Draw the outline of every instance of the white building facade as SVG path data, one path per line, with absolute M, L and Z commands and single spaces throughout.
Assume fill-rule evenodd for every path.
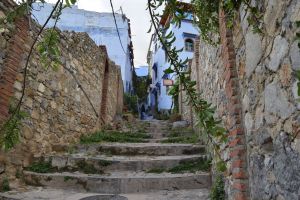
M 124 87 L 124 91 L 128 93 L 132 92 L 132 73 L 134 69 L 133 58 L 133 52 L 131 39 L 130 20 L 125 15 L 116 13 L 115 14 L 121 41 L 121 44 L 120 42 L 112 13 L 101 13 L 79 9 L 76 5 L 71 8 L 66 8 L 64 9 L 56 26 L 60 29 L 64 31 L 86 32 L 93 40 L 98 45 L 102 45 L 106 46 L 109 58 L 121 67 L 122 78 Z M 53 4 L 49 4 L 35 3 L 32 13 L 33 19 L 37 20 L 38 24 L 43 24 L 45 22 L 53 8 Z M 53 27 L 55 20 L 51 20 L 46 27 Z
M 165 74 L 164 71 L 172 65 L 168 61 L 166 51 L 165 51 L 156 34 L 153 34 L 151 38 L 149 49 L 147 57 L 147 61 L 149 65 L 149 70 L 152 78 L 152 82 L 149 95 L 150 102 L 152 109 L 155 105 L 159 111 L 167 111 L 173 109 L 173 99 L 168 93 L 171 87 L 167 83 L 171 82 L 175 83 L 176 78 L 176 74 Z M 199 34 L 199 30 L 193 25 L 192 16 L 191 14 L 188 14 L 186 19 L 182 20 L 181 27 L 179 28 L 169 23 L 171 19 L 167 16 L 167 20 L 161 19 L 161 26 L 165 28 L 165 29 L 167 35 L 171 30 L 173 32 L 176 38 L 175 42 L 172 44 L 178 49 L 183 48 L 183 51 L 179 53 L 179 58 L 183 60 L 193 58 L 195 40 Z M 168 85 L 163 84 L 165 83 Z

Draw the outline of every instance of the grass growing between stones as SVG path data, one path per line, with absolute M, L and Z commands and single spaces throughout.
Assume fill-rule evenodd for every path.
M 80 162 L 79 160 L 76 164 L 76 165 L 80 171 L 84 172 L 86 174 L 103 174 L 104 172 L 102 170 L 98 169 L 96 169 L 94 165 L 86 162 L 87 161 L 82 160 Z
M 187 136 L 171 137 L 170 137 L 167 139 L 161 141 L 161 143 L 180 143 L 195 144 L 199 142 L 199 139 L 198 135 L 194 134 L 195 135 Z
M 99 160 L 98 163 L 98 165 L 104 167 L 108 166 L 112 164 L 112 161 L 104 160 Z
M 165 172 L 166 170 L 162 168 L 155 168 L 148 170 L 147 173 L 154 173 L 159 174 Z
M 223 177 L 220 175 L 218 175 L 215 180 L 212 187 L 210 192 L 210 196 L 211 200 L 225 200 L 225 188 L 224 190 L 225 185 Z
M 54 169 L 51 164 L 51 161 L 40 161 L 32 163 L 29 167 L 25 168 L 26 170 L 38 173 L 49 173 L 54 171 Z
M 10 191 L 9 181 L 7 177 L 5 177 L 2 182 L 1 190 L 2 192 L 6 192 Z
M 110 132 L 104 131 L 100 131 L 93 134 L 86 136 L 82 136 L 80 139 L 80 143 L 83 144 L 87 144 L 105 142 L 117 142 L 124 143 L 128 142 L 139 143 L 145 142 L 145 139 L 147 139 L 151 137 L 145 133 L 137 132 L 124 132 L 108 131 Z
M 161 143 L 186 143 L 195 144 L 199 142 L 199 138 L 198 136 L 192 129 L 188 128 L 178 128 L 180 129 L 172 130 L 171 129 L 171 133 L 168 135 L 168 139 L 162 140 Z
M 157 173 L 157 174 L 165 172 L 177 174 L 178 173 L 183 173 L 188 172 L 193 173 L 199 171 L 203 171 L 207 172 L 210 170 L 211 166 L 211 161 L 206 159 L 198 159 L 194 161 L 189 161 L 183 162 L 178 165 L 174 167 L 169 169 L 155 168 L 147 171 L 147 173 Z
M 211 166 L 211 161 L 209 160 L 203 159 L 199 159 L 195 161 L 184 162 L 178 165 L 173 168 L 169 169 L 168 172 L 173 173 L 193 172 L 202 171 L 206 171 L 206 172 L 210 170 Z
M 70 180 L 74 180 L 74 178 L 69 176 L 64 176 L 64 182 L 66 182 Z

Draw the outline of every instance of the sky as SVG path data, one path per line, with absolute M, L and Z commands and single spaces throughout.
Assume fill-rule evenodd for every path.
M 147 76 L 148 74 L 148 66 L 141 66 L 140 68 L 136 68 L 136 70 L 135 71 L 137 76 Z
M 147 65 L 146 59 L 148 48 L 150 41 L 151 34 L 147 33 L 149 29 L 150 25 L 150 18 L 148 12 L 146 9 L 147 4 L 147 0 L 112 0 L 116 12 L 120 13 L 120 7 L 122 7 L 123 13 L 130 19 L 131 25 L 131 29 L 132 39 L 134 51 L 134 61 L 135 67 L 144 66 L 142 65 Z M 78 8 L 92 11 L 103 12 L 111 12 L 110 1 L 108 0 L 79 0 L 78 4 Z M 47 2 L 53 3 L 57 0 L 47 0 Z

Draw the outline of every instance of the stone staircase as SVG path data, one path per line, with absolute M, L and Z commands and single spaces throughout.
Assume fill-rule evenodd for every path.
M 172 198 L 165 195 L 154 197 L 158 193 L 162 191 L 186 191 L 188 197 L 183 199 L 198 199 L 199 197 L 192 197 L 188 195 L 190 189 L 194 191 L 191 194 L 195 195 L 196 190 L 203 196 L 202 200 L 207 199 L 207 190 L 211 184 L 210 173 L 200 171 L 196 172 L 172 173 L 167 172 L 157 173 L 151 173 L 151 170 L 160 169 L 169 169 L 185 162 L 194 161 L 205 161 L 206 159 L 204 147 L 200 145 L 186 144 L 165 144 L 159 143 L 160 139 L 165 137 L 168 131 L 170 125 L 166 122 L 152 121 L 150 124 L 150 132 L 154 138 L 145 143 L 106 143 L 83 145 L 82 144 L 74 146 L 71 153 L 64 153 L 49 155 L 36 159 L 51 164 L 51 172 L 40 173 L 29 171 L 23 171 L 23 177 L 25 182 L 29 185 L 60 190 L 84 193 L 121 194 L 126 197 L 124 194 L 136 194 L 138 199 L 152 199 L 152 198 L 142 198 L 142 193 L 153 193 L 153 200 L 166 199 Z M 126 199 L 134 199 L 133 197 L 129 198 Z M 101 198 L 93 198 L 96 200 Z

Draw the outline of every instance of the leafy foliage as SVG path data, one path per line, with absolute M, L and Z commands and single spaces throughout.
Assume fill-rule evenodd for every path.
M 204 40 L 209 42 L 210 43 L 214 43 L 214 42 L 211 38 L 211 34 L 218 34 L 219 32 L 219 17 L 218 13 L 219 7 L 219 0 L 210 0 L 206 1 L 202 0 L 193 0 L 192 3 L 194 6 L 194 12 L 196 16 L 195 21 L 197 25 L 201 30 L 201 35 Z
M 176 49 L 173 44 L 176 38 L 172 32 L 166 35 L 161 33 L 159 27 L 159 15 L 155 11 L 162 3 L 162 1 L 152 0 L 148 0 L 148 7 L 151 17 L 152 24 L 161 43 L 166 50 L 168 58 L 171 64 L 170 68 L 166 70 L 165 69 L 165 73 L 175 73 L 180 83 L 183 87 L 187 94 L 187 103 L 192 105 L 197 117 L 198 124 L 197 124 L 202 134 L 213 147 L 219 160 L 221 160 L 220 152 L 220 143 L 223 143 L 227 141 L 227 136 L 226 131 L 221 125 L 221 121 L 215 119 L 215 108 L 198 94 L 195 87 L 196 83 L 195 81 L 192 81 L 189 73 L 182 70 L 183 66 L 187 66 L 188 60 L 181 60 L 178 55 L 183 49 Z M 184 18 L 180 15 L 181 16 L 175 16 L 172 21 L 175 25 L 180 26 L 181 20 Z M 181 6 L 174 6 L 171 13 L 179 13 L 183 12 Z M 171 94 L 178 95 L 179 89 L 174 89 Z M 173 2 L 172 0 L 167 3 Z
M 192 0 L 194 16 L 194 20 L 200 30 L 200 34 L 203 40 L 211 44 L 216 45 L 219 41 L 219 8 L 222 7 L 226 14 L 227 20 L 227 27 L 232 28 L 234 24 L 233 23 L 237 13 L 238 8 L 240 7 L 242 3 L 245 5 L 246 12 L 249 13 L 247 19 L 248 23 L 252 26 L 253 32 L 258 33 L 262 33 L 262 27 L 261 29 L 262 23 L 262 15 L 260 11 L 257 6 L 252 6 L 249 0 Z M 215 35 L 217 37 L 211 37 Z
M 47 29 L 42 40 L 38 45 L 38 52 L 39 52 L 42 65 L 47 69 L 50 67 L 56 71 L 61 63 L 60 58 L 61 53 L 58 46 L 60 37 L 58 31 L 55 29 Z
M 7 177 L 5 177 L 2 182 L 2 184 L 1 191 L 4 192 L 10 191 L 9 181 Z
M 41 33 L 43 32 L 44 28 L 49 21 L 51 17 L 55 19 L 55 23 L 54 27 L 46 32 L 44 37 L 42 41 L 38 44 L 38 48 L 41 58 L 42 63 L 47 69 L 50 65 L 54 69 L 56 69 L 60 63 L 60 52 L 58 46 L 59 41 L 59 37 L 58 33 L 55 29 L 56 24 L 63 9 L 72 5 L 76 3 L 77 0 L 65 0 L 66 5 L 63 7 L 64 0 L 57 0 L 57 2 L 46 22 L 40 30 L 31 47 L 29 54 L 27 58 L 26 63 L 24 70 L 24 77 L 22 95 L 15 109 L 10 109 L 10 116 L 7 121 L 2 124 L 0 130 L 0 144 L 2 149 L 8 150 L 14 147 L 19 141 L 19 131 L 20 133 L 21 120 L 25 118 L 25 113 L 19 110 L 24 96 L 26 84 L 26 79 L 28 64 L 35 45 Z M 5 17 L 0 19 L 0 29 L 4 25 L 13 23 L 18 17 L 22 17 L 26 15 L 31 12 L 32 8 L 32 4 L 36 2 L 36 0 L 28 1 L 30 0 L 22 0 L 19 4 L 14 10 L 9 12 L 5 14 Z M 46 1 L 41 0 L 42 4 Z
M 192 173 L 199 171 L 209 171 L 211 167 L 211 161 L 209 160 L 200 158 L 194 161 L 189 161 L 183 162 L 176 166 L 168 170 L 168 172 L 173 173 L 179 173 L 190 172 L 194 172 Z
M 5 17 L 1 18 L 0 19 L 0 28 L 1 28 L 6 24 L 11 24 L 18 18 L 23 16 L 27 13 L 29 12 L 30 8 L 29 9 L 26 3 L 21 3 L 23 4 L 18 5 L 13 11 L 6 13 Z
M 22 124 L 22 120 L 24 120 L 28 115 L 27 113 L 23 111 L 19 111 L 8 121 L 3 124 L 0 130 L 0 144 L 1 148 L 7 151 L 14 147 L 20 140 L 20 131 Z M 9 114 L 13 114 L 12 113 L 15 109 L 13 105 L 11 103 L 9 110 Z
M 225 185 L 223 177 L 220 175 L 219 174 L 216 178 L 211 190 L 210 197 L 211 200 L 225 200 L 225 194 L 224 185 Z
M 180 163 L 176 166 L 172 168 L 168 169 L 158 168 L 154 168 L 147 171 L 147 173 L 157 173 L 157 174 L 165 172 L 174 173 L 181 173 L 190 172 L 194 173 L 198 171 L 209 171 L 211 167 L 211 161 L 207 159 L 203 158 L 200 158 L 196 160 L 186 161 Z
M 179 94 L 179 82 L 177 79 L 174 84 L 169 91 L 169 93 L 168 94 L 172 96 L 174 104 L 174 113 L 178 113 L 179 111 L 179 100 L 178 102 Z
M 31 164 L 31 165 L 26 168 L 26 170 L 38 173 L 48 173 L 53 171 L 54 169 L 51 164 L 51 161 L 46 161 L 40 160 L 42 161 L 35 162 Z
M 195 144 L 199 142 L 199 136 L 197 134 L 193 134 L 193 135 L 182 136 L 172 137 L 169 138 L 161 141 L 161 143 L 181 143 L 186 144 L 190 143 L 191 144 Z
M 138 99 L 136 95 L 132 95 L 128 93 L 124 93 L 124 104 L 127 108 L 130 111 L 134 113 L 138 113 Z
M 133 71 L 132 82 L 133 80 L 133 85 L 135 93 L 139 99 L 140 100 L 142 101 L 146 99 L 148 94 L 148 92 L 147 90 L 151 82 L 150 76 L 140 77 L 137 76 L 135 71 Z
M 89 163 L 88 164 L 85 160 L 81 160 L 76 163 L 76 164 L 80 171 L 81 171 L 87 174 L 103 174 L 103 171 L 99 169 L 96 169 L 96 168 L 93 164 Z

